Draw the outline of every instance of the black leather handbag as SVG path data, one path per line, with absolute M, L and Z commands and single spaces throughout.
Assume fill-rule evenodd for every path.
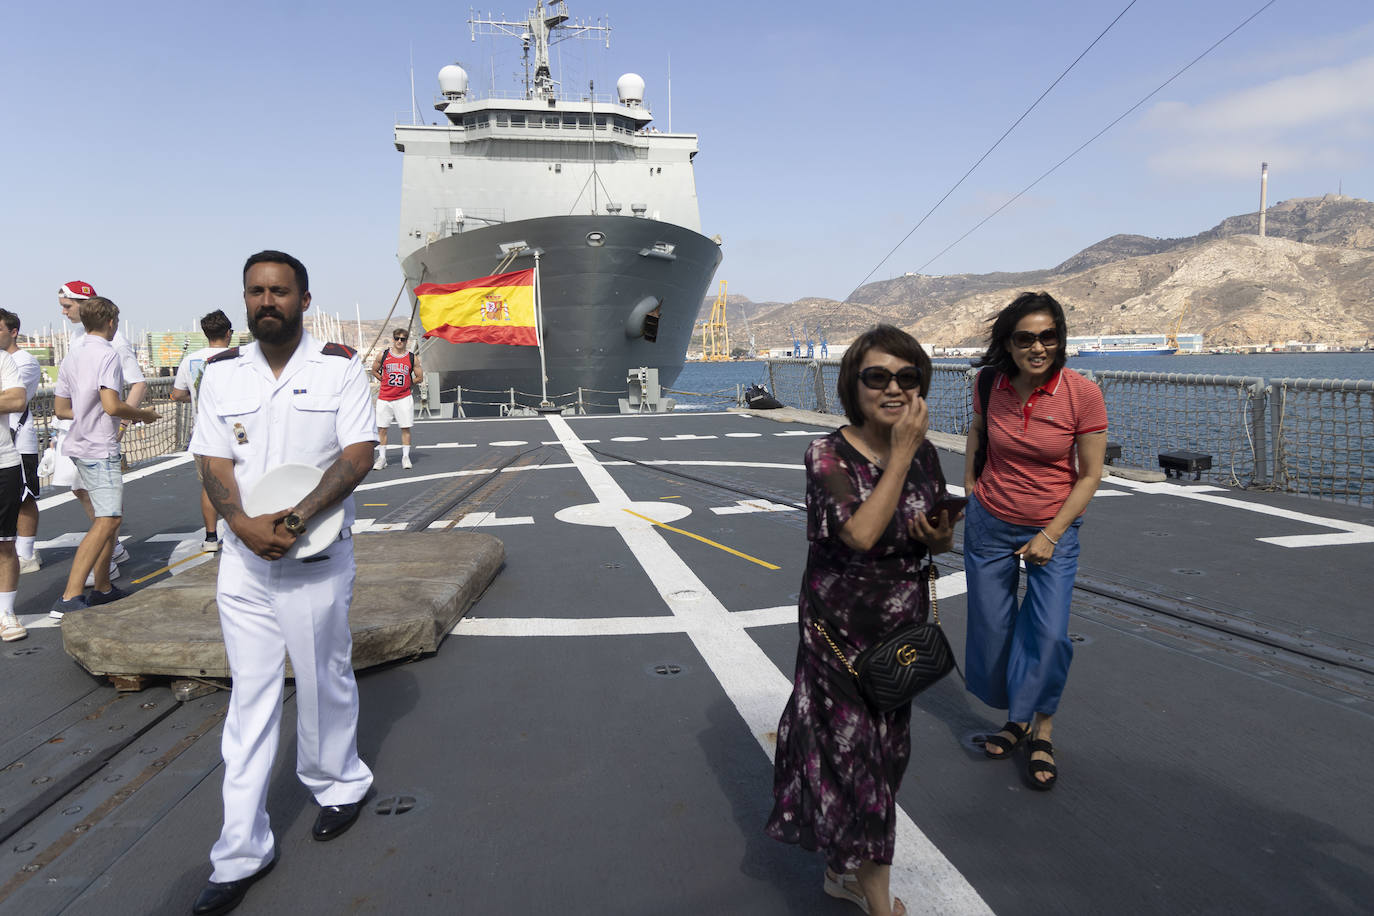
M 888 712 L 904 704 L 957 668 L 953 652 L 940 626 L 935 586 L 937 570 L 932 563 L 926 567 L 934 623 L 915 623 L 904 625 L 858 655 L 852 664 L 839 649 L 820 620 L 814 617 L 812 623 L 825 639 L 835 654 L 857 681 L 860 693 L 871 708 L 878 712 Z

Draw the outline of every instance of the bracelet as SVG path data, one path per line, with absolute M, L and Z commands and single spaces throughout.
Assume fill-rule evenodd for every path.
M 1039 533 L 1045 537 L 1053 546 L 1057 546 L 1058 540 L 1054 539 L 1047 533 L 1045 529 L 1041 529 Z

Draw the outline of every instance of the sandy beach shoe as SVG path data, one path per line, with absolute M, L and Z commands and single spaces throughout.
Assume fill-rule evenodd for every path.
M 848 901 L 855 904 L 865 913 L 869 913 L 869 907 L 865 897 L 859 887 L 857 876 L 851 873 L 839 875 L 827 868 L 825 873 L 823 889 L 826 894 L 832 897 Z

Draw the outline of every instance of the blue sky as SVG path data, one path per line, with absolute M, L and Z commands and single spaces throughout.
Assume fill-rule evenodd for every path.
M 400 167 L 390 128 L 410 107 L 409 62 L 413 47 L 417 98 L 429 116 L 439 67 L 459 60 L 480 84 L 514 87 L 521 60 L 513 41 L 469 40 L 466 6 L 434 2 L 250 3 L 28 3 L 8 10 L 0 41 L 3 306 L 19 311 L 28 329 L 56 322 L 55 287 L 82 278 L 118 302 L 133 329 L 183 327 L 214 307 L 242 316 L 238 270 L 247 253 L 269 246 L 292 251 L 309 266 L 317 309 L 384 317 L 401 285 L 395 257 Z M 754 301 L 845 296 L 1128 2 L 867 3 L 848 9 L 838 4 L 640 3 L 570 0 L 569 13 L 590 21 L 609 16 L 612 46 L 569 40 L 555 50 L 565 84 L 611 89 L 620 72 L 644 76 L 647 100 L 666 129 L 671 60 L 673 128 L 700 134 L 697 179 L 704 233 L 723 235 L 726 256 L 717 277 Z M 873 276 L 1048 268 L 1112 233 L 1185 236 L 1257 207 L 1259 162 L 1270 163 L 1269 201 L 1334 192 L 1374 199 L 1374 11 L 1365 0 L 1280 0 L 1166 89 L 977 232 L 933 262 L 940 251 L 1264 4 L 1262 0 L 1140 0 L 945 204 Z M 492 13 L 523 19 L 526 0 L 489 1 Z

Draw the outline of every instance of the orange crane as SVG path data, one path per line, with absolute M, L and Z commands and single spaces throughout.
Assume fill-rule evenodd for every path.
M 1178 337 L 1181 326 L 1189 308 L 1190 300 L 1185 299 L 1184 307 L 1173 326 L 1166 336 L 1166 342 L 1167 346 L 1176 350 L 1179 348 Z

